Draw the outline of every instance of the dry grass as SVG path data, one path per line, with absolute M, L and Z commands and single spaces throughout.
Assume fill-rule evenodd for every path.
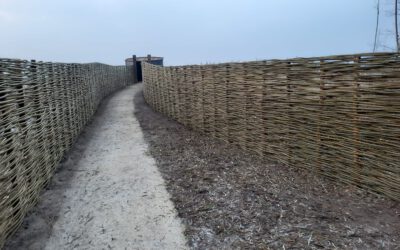
M 390 200 L 347 185 L 339 184 L 319 176 L 282 165 L 272 164 L 252 153 L 246 153 L 238 147 L 189 129 L 159 113 L 154 112 L 144 101 L 143 96 L 137 95 L 135 99 L 137 116 L 149 146 L 151 155 L 155 158 L 180 216 L 184 221 L 190 246 L 195 249 L 351 249 L 400 249 L 400 204 Z

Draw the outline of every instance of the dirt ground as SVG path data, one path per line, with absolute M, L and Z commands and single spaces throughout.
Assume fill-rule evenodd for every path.
M 400 249 L 400 203 L 339 183 L 296 169 L 270 163 L 233 146 L 190 130 L 161 114 L 155 112 L 145 104 L 142 94 L 138 92 L 135 98 L 136 114 L 150 148 L 150 153 L 157 160 L 157 165 L 165 180 L 175 206 L 186 227 L 186 234 L 190 247 L 197 249 L 352 249 Z
M 116 93 L 104 101 L 89 125 L 80 136 L 73 148 L 59 167 L 50 184 L 42 195 L 39 203 L 29 216 L 25 218 L 22 228 L 8 242 L 6 248 L 11 250 L 24 249 L 47 249 L 51 250 L 72 249 L 187 249 L 183 227 L 168 193 L 161 175 L 158 171 L 154 160 L 147 152 L 148 148 L 145 142 L 138 122 L 135 118 L 133 100 L 135 93 L 140 89 L 140 85 L 134 85 Z

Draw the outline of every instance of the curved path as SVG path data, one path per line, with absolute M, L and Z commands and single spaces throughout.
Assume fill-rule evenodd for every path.
M 176 215 L 175 209 L 165 188 L 163 179 L 158 171 L 154 161 L 147 153 L 147 146 L 144 140 L 139 124 L 134 115 L 134 109 L 133 98 L 140 89 L 142 85 L 134 85 L 116 93 L 104 101 L 93 119 L 59 168 L 46 191 L 42 194 L 40 202 L 34 210 L 25 220 L 23 225 L 16 235 L 9 240 L 6 249 L 186 249 L 186 243 L 183 233 L 183 227 Z

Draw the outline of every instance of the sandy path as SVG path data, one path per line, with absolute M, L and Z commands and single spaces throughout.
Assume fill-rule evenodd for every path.
M 165 188 L 163 179 L 158 171 L 154 161 L 147 153 L 147 146 L 144 141 L 142 132 L 134 114 L 133 98 L 139 89 L 140 85 L 134 85 L 114 94 L 111 98 L 107 99 L 96 114 L 93 121 L 87 128 L 57 172 L 47 190 L 43 194 L 39 203 L 31 215 L 27 217 L 22 228 L 8 243 L 6 248 L 11 249 L 186 249 L 186 242 L 183 233 L 183 228 L 168 194 Z

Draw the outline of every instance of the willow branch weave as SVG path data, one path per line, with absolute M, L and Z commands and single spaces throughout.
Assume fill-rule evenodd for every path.
M 51 63 L 6 59 L 0 59 L 0 248 L 3 246 L 5 239 L 17 229 L 28 210 L 35 204 L 42 189 L 50 179 L 56 167 L 65 153 L 69 150 L 82 129 L 92 116 L 101 100 L 110 93 L 132 82 L 132 70 L 123 66 L 111 66 L 100 64 L 71 64 Z
M 237 145 L 244 149 L 253 151 L 270 160 L 295 167 L 306 168 L 331 178 L 362 187 L 372 191 L 381 193 L 400 201 L 400 61 L 399 54 L 383 53 L 381 54 L 365 54 L 283 60 L 258 61 L 243 63 L 228 63 L 212 65 L 198 65 L 171 67 L 161 67 L 145 63 L 143 67 L 145 99 L 154 109 L 171 117 L 188 127 Z

